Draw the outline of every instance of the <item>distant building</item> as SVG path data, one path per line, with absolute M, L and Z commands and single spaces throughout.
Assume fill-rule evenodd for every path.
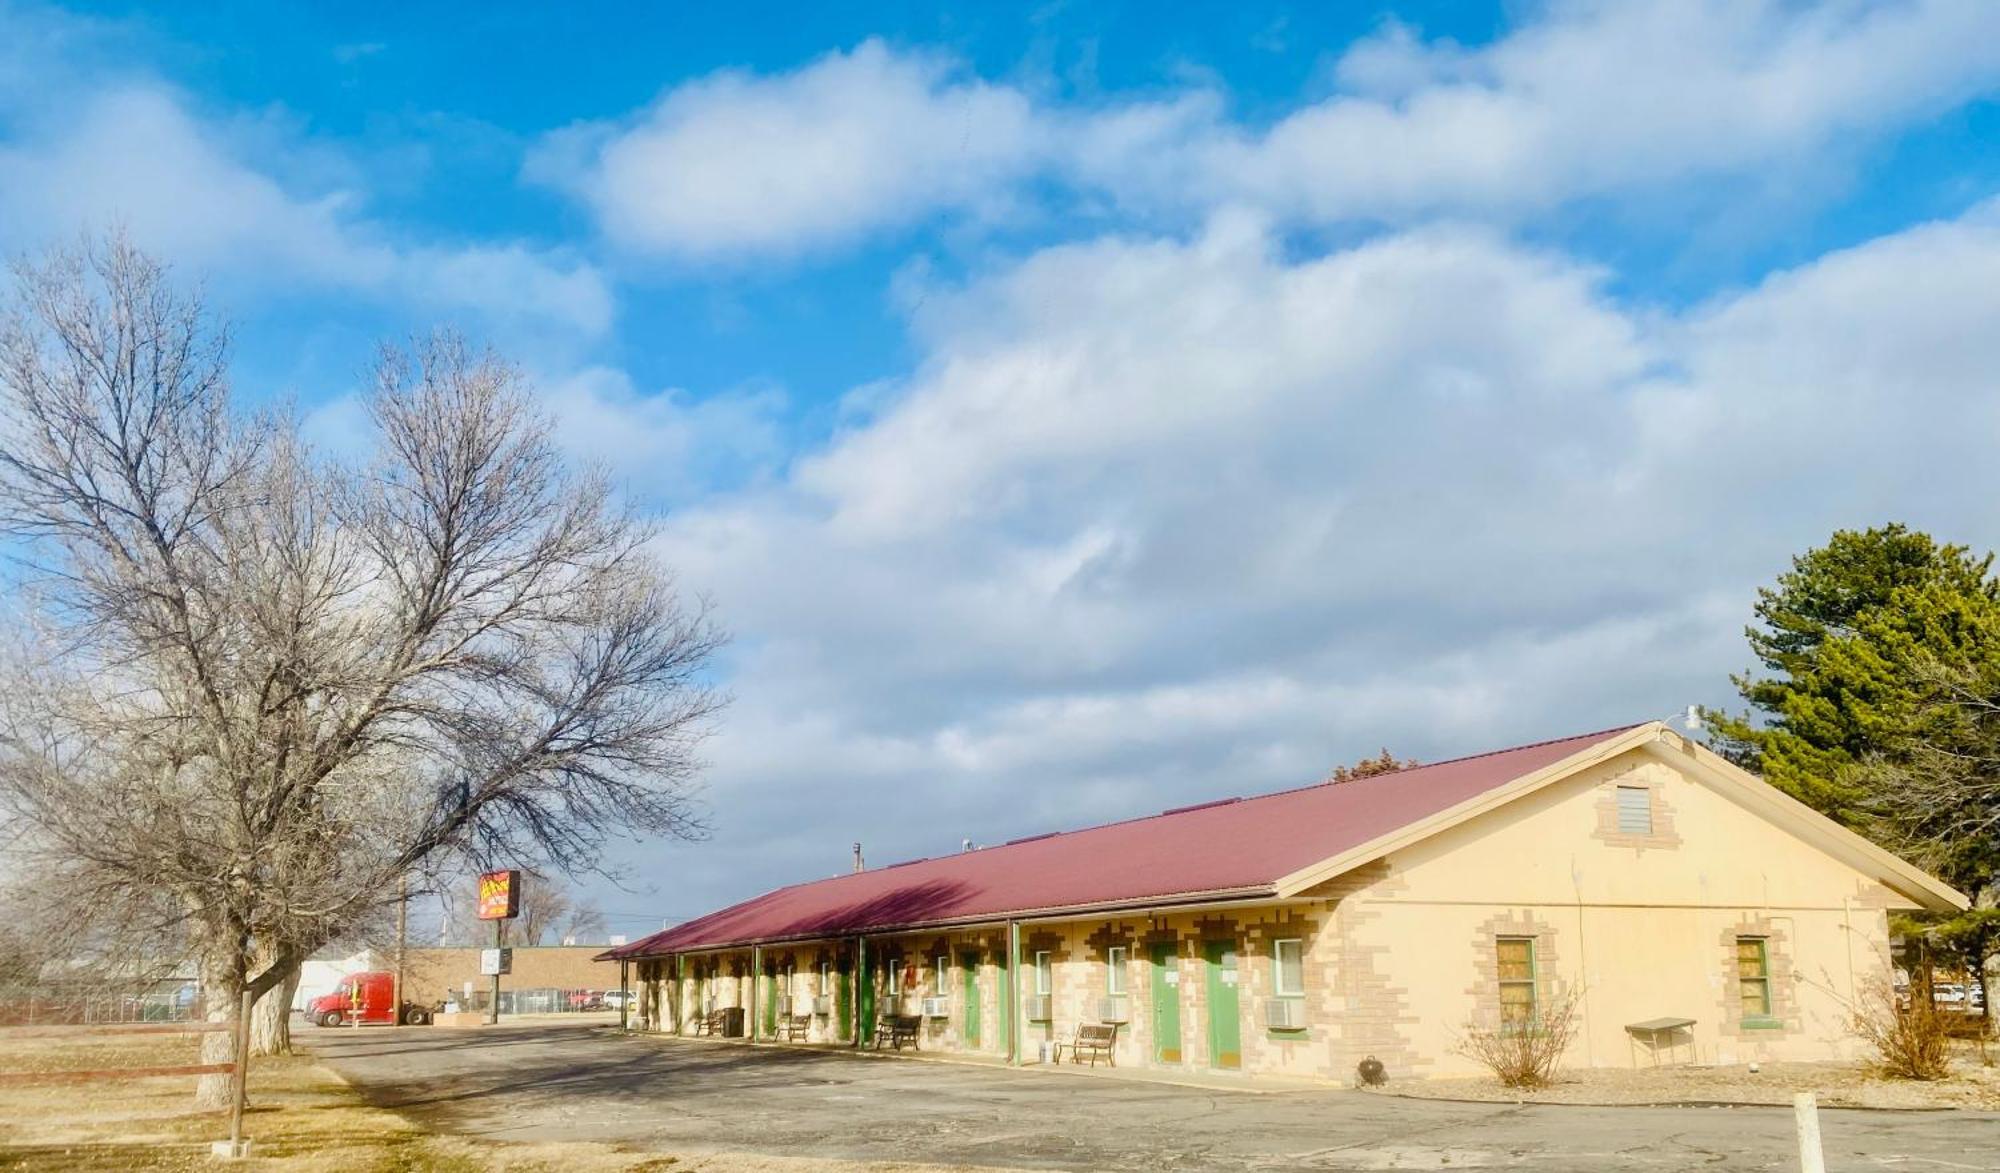
M 1507 1029 L 1574 995 L 1579 1016 L 1567 1066 L 1618 1067 L 1672 1060 L 1820 1059 L 1853 1053 L 1848 1005 L 1890 974 L 1889 911 L 1964 907 L 1962 895 L 1657 722 L 1270 795 L 1232 800 L 786 887 L 604 953 L 633 968 L 643 1028 L 690 1033 L 714 1009 L 749 1007 L 748 1030 L 768 1040 L 792 1025 L 813 1042 L 870 1043 L 886 1015 L 915 1016 L 920 1046 L 1029 1060 L 1085 1023 L 1116 1022 L 1119 1064 L 1348 1078 L 1371 1055 L 1396 1079 L 1477 1071 L 1456 1045 L 1467 1029 Z
M 524 991 L 602 992 L 618 989 L 619 975 L 617 964 L 597 958 L 605 949 L 602 945 L 517 947 L 511 950 L 511 972 L 501 979 L 503 990 Z M 490 987 L 491 977 L 481 977 L 479 948 L 411 948 L 407 954 L 405 977 L 408 1000 L 423 1004 L 463 998 L 469 984 L 476 995 Z
M 603 946 L 545 946 L 512 948 L 512 971 L 502 979 L 503 991 L 575 992 L 588 991 L 600 993 L 618 988 L 618 965 L 598 958 Z M 481 999 L 490 987 L 491 978 L 480 976 L 480 947 L 411 947 L 405 952 L 405 1001 L 425 1005 L 464 997 L 468 982 Z M 355 972 L 394 970 L 394 951 L 367 949 L 344 958 L 317 958 L 305 963 L 293 1008 L 302 1010 L 308 1001 L 334 990 L 342 977 Z M 503 1002 L 503 1007 L 515 1005 L 511 998 Z

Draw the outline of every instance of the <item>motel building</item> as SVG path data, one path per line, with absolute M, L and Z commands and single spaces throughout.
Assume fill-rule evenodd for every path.
M 1965 908 L 1964 896 L 1657 722 L 1436 763 L 1374 778 L 1213 802 L 785 887 L 611 951 L 637 992 L 631 1025 L 639 1030 L 797 1044 L 910 1047 L 1030 1063 L 1086 1025 L 1113 1024 L 1117 1066 L 1295 1076 L 1349 1082 L 1372 1055 L 1392 1080 L 1481 1072 L 1457 1047 L 1465 1032 L 1533 1018 L 1539 1008 L 1574 998 L 1575 1035 L 1565 1067 L 1830 1059 L 1858 1055 L 1850 1008 L 1891 979 L 1889 912 Z

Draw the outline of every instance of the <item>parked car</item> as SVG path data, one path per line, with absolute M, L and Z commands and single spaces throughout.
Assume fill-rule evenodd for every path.
M 308 1021 L 324 1027 L 335 1027 L 352 1024 L 394 1024 L 399 1016 L 392 1010 L 395 982 L 394 974 L 387 972 L 373 971 L 346 975 L 332 992 L 311 1000 L 306 1007 L 305 1016 Z M 432 1021 L 435 1007 L 417 1005 L 405 1000 L 401 1007 L 400 1020 L 407 1025 L 424 1025 Z
M 604 1004 L 602 994 L 596 991 L 581 990 L 571 992 L 567 999 L 568 1006 L 571 1011 L 591 1011 L 601 1009 Z
M 607 990 L 600 995 L 600 1003 L 603 1008 L 610 1010 L 622 1009 L 630 1002 L 636 1001 L 631 992 L 623 990 Z
M 1984 992 L 1978 984 L 1969 985 L 1958 982 L 1940 982 L 1933 988 L 1933 1000 L 1939 1007 L 1958 1011 L 1977 1010 L 1984 1005 Z

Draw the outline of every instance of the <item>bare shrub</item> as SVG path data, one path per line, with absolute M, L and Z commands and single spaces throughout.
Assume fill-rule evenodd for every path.
M 1505 1087 L 1516 1088 L 1539 1088 L 1551 1084 L 1562 1057 L 1574 1037 L 1579 994 L 1574 988 L 1538 1000 L 1531 1013 L 1516 1020 L 1494 1024 L 1469 1023 L 1462 1031 L 1453 1051 L 1487 1066 Z
M 1899 997 L 1886 977 L 1870 985 L 1850 1008 L 1852 1030 L 1872 1047 L 1883 1073 L 1895 1078 L 1929 1081 L 1947 1078 L 1950 1074 L 1948 1028 L 1923 982 L 1916 984 L 1909 999 Z

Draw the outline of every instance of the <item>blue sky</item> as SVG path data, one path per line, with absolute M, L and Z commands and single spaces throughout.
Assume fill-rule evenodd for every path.
M 723 668 L 736 702 L 710 747 L 713 841 L 616 847 L 624 887 L 593 883 L 624 932 L 842 866 L 856 838 L 881 862 L 1307 780 L 1367 752 L 1439 757 L 1727 701 L 1753 589 L 1834 528 L 1901 519 L 1985 548 L 1999 543 L 1990 460 L 2000 328 L 2000 10 L 1978 0 L 1307 5 L 943 5 L 176 5 L 0 5 L 0 247 L 15 253 L 116 222 L 207 286 L 236 322 L 238 386 L 247 400 L 293 399 L 328 448 L 365 445 L 353 394 L 376 340 L 453 322 L 529 368 L 576 459 L 605 464 L 663 523 L 660 551 L 737 635 Z

